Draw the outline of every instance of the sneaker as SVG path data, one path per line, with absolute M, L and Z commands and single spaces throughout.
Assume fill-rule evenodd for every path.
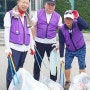
M 66 81 L 65 83 L 64 90 L 68 90 L 70 86 L 70 84 L 71 82 Z

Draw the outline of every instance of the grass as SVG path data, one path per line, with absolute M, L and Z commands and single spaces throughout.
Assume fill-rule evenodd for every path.
M 83 30 L 83 33 L 90 33 L 90 29 L 88 30 Z

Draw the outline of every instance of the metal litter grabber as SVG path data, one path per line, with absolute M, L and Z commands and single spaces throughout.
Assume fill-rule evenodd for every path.
M 34 55 L 36 59 L 36 61 L 40 70 L 41 74 L 40 77 L 41 75 L 41 81 L 43 81 L 43 79 L 45 75 L 44 76 L 40 66 L 38 59 L 36 55 L 36 52 Z M 43 64 L 46 69 L 47 69 L 47 67 L 40 54 L 38 50 L 37 49 L 36 47 L 35 49 L 39 57 Z
M 10 65 L 10 69 L 12 76 L 14 86 L 15 85 L 20 83 L 20 81 L 16 72 L 16 69 L 11 55 L 8 56 L 9 67 Z M 14 76 L 15 74 L 15 78 Z
M 64 89 L 64 71 L 65 73 L 64 67 L 64 63 L 63 61 L 60 65 L 60 75 L 59 84 L 60 82 L 62 86 Z
M 37 49 L 36 47 L 35 49 L 39 56 L 42 62 L 45 67 L 46 69 L 47 67 L 42 58 L 38 50 Z M 35 53 L 35 56 L 37 59 L 36 55 Z

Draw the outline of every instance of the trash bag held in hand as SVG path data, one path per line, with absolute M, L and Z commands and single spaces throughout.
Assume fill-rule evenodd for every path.
M 18 78 L 19 76 L 20 83 L 16 85 L 13 84 L 13 82 L 12 80 L 10 86 L 8 90 L 48 90 L 48 88 L 45 84 L 41 83 L 33 78 L 33 77 L 29 72 L 22 68 L 20 68 L 17 72 Z
M 56 74 L 56 68 L 59 62 L 59 50 L 55 50 L 57 49 L 55 48 L 51 51 L 50 55 L 49 60 L 50 58 L 50 67 L 51 75 L 55 76 Z

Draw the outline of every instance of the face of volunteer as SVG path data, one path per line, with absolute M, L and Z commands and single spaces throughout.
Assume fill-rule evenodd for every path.
M 46 2 L 44 6 L 45 8 L 46 13 L 51 14 L 52 14 L 55 9 L 55 4 L 54 3 Z
M 30 0 L 18 0 L 17 3 L 19 10 L 23 11 L 24 12 L 29 8 L 29 4 Z
M 74 17 L 71 10 L 69 10 L 65 12 L 64 15 L 64 23 L 68 26 L 66 27 L 72 28 L 72 24 L 73 24 Z

